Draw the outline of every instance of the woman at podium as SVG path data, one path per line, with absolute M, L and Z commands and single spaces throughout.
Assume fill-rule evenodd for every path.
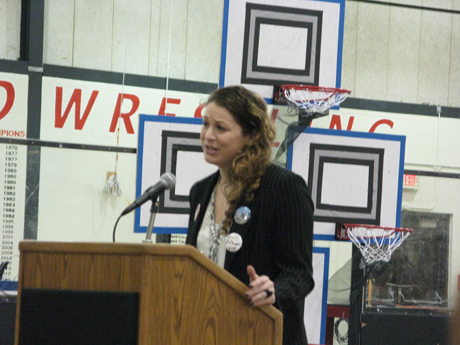
M 266 104 L 262 97 L 240 86 L 220 88 L 211 94 L 207 103 L 200 137 L 206 162 L 217 165 L 217 172 L 193 185 L 190 192 L 190 213 L 187 243 L 192 245 L 248 286 L 247 299 L 253 307 L 273 303 L 284 315 L 283 345 L 307 344 L 304 322 L 304 299 L 314 286 L 312 274 L 313 206 L 308 188 L 302 177 L 271 163 L 271 148 L 275 135 L 275 130 L 268 117 Z

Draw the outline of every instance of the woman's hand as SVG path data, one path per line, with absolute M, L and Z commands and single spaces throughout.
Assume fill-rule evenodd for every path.
M 250 278 L 250 290 L 245 294 L 249 301 L 251 305 L 255 306 L 259 306 L 268 304 L 270 305 L 274 303 L 276 299 L 275 293 L 274 284 L 267 276 L 259 276 L 257 275 L 253 266 L 249 265 L 247 267 L 247 272 Z

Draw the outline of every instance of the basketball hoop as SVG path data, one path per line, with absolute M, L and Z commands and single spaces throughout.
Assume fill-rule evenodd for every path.
M 351 90 L 344 89 L 306 85 L 287 84 L 280 86 L 278 93 L 278 97 L 286 99 L 291 109 L 296 109 L 300 115 L 310 116 L 314 114 L 318 114 L 327 115 L 328 111 L 331 107 L 336 106 L 343 102 L 351 93 Z
M 359 249 L 362 255 L 364 264 L 368 266 L 377 262 L 389 262 L 392 254 L 414 230 L 407 228 L 396 228 L 379 226 L 352 224 L 341 224 L 342 233 L 346 230 L 348 237 Z
M 289 124 L 286 130 L 286 135 L 277 152 L 274 160 L 277 161 L 281 156 L 296 139 L 310 124 L 312 120 L 322 116 L 328 115 L 330 107 L 338 105 L 346 99 L 351 92 L 350 90 L 335 88 L 306 85 L 287 84 L 279 86 L 275 86 L 273 99 L 276 104 L 288 104 L 288 112 L 295 111 L 299 118 L 297 122 L 293 122 Z

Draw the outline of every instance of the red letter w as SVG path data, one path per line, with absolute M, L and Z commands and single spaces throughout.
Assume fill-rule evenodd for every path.
M 75 130 L 82 130 L 97 97 L 99 91 L 93 91 L 83 114 L 83 117 L 80 117 L 81 101 L 82 89 L 75 89 L 64 112 L 62 116 L 62 99 L 63 87 L 56 87 L 56 93 L 55 116 L 55 128 L 63 128 L 69 114 L 69 113 L 75 103 Z

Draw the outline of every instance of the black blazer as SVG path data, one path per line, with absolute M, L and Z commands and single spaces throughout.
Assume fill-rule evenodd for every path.
M 253 265 L 258 275 L 266 275 L 274 282 L 276 298 L 275 306 L 282 312 L 284 317 L 283 338 L 283 345 L 308 344 L 303 320 L 304 314 L 304 299 L 314 286 L 312 274 L 313 212 L 313 206 L 308 188 L 302 177 L 275 165 L 270 165 L 261 180 L 260 187 L 256 190 L 252 203 L 240 205 L 247 206 L 251 211 L 251 217 L 246 224 L 238 225 L 234 221 L 229 232 L 237 232 L 242 236 L 243 242 L 241 249 L 234 253 L 227 251 L 224 268 L 248 286 L 249 278 L 247 272 L 247 265 Z M 196 246 L 197 238 L 210 197 L 219 177 L 219 172 L 216 173 L 194 184 L 190 193 L 190 212 L 189 225 L 186 243 Z

